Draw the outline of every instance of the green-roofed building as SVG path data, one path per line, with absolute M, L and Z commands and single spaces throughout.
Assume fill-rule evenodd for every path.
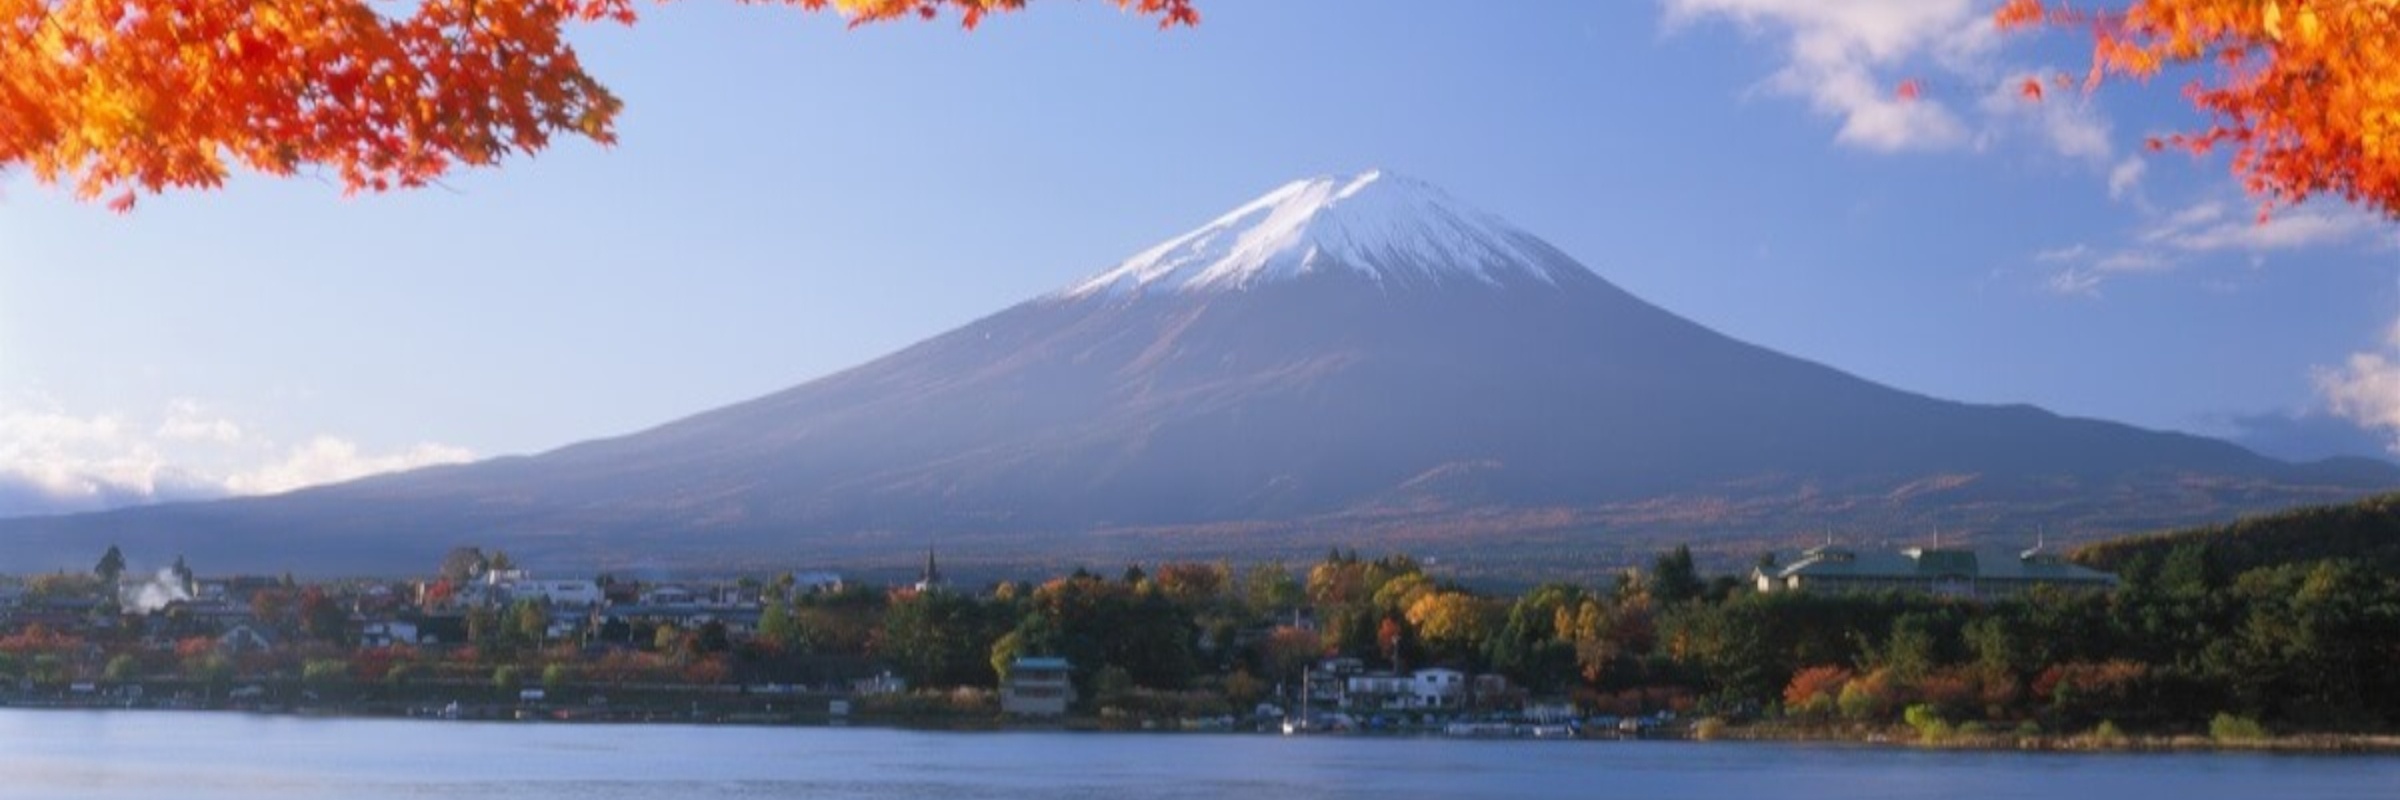
M 2118 585 L 2116 576 L 2077 565 L 2038 546 L 2012 556 L 2005 554 L 1981 554 L 1965 548 L 1911 548 L 1899 551 L 1859 551 L 1827 544 L 1805 551 L 1801 559 L 1781 568 L 1758 570 L 1754 575 L 1758 591 L 1909 591 L 1949 597 L 1980 598 L 2006 597 L 2043 585 L 2071 589 L 2108 590 Z

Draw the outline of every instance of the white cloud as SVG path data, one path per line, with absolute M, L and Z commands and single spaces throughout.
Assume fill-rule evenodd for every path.
M 464 448 L 435 444 L 420 444 L 400 452 L 381 455 L 362 454 L 355 443 L 330 436 L 318 436 L 303 445 L 290 449 L 283 460 L 249 472 L 230 476 L 225 481 L 226 489 L 235 494 L 273 494 L 314 485 L 344 481 L 369 475 L 472 460 L 473 454 Z
M 228 419 L 208 415 L 199 402 L 188 399 L 177 399 L 170 402 L 166 418 L 155 431 L 158 437 L 172 441 L 210 442 L 229 445 L 241 443 L 244 431 L 239 425 Z
M 2381 431 L 2395 438 L 2389 446 L 2394 453 L 2400 453 L 2400 323 L 2396 323 L 2387 333 L 2383 351 L 2353 353 L 2342 367 L 2318 367 L 2312 376 L 2318 391 L 2334 414 L 2364 427 Z
M 2002 142 L 2021 141 L 2089 166 L 2095 175 L 2105 175 L 2110 198 L 2147 206 L 2138 189 L 2146 166 L 2139 156 L 2120 159 L 2110 119 L 2097 104 L 2054 77 L 2083 67 L 2040 63 L 2005 51 L 2007 37 L 1991 20 L 2001 0 L 1660 0 L 1669 30 L 1712 21 L 1735 23 L 1754 37 L 1780 44 L 1783 64 L 1761 84 L 1769 91 L 1803 99 L 1815 112 L 1840 120 L 1835 139 L 1840 144 L 1876 152 L 1987 150 Z M 2056 90 L 2033 100 L 2023 93 L 2028 80 Z M 1911 98 L 1901 98 L 1899 88 L 1912 82 L 1929 88 Z
M 2304 249 L 2351 243 L 2370 236 L 2380 228 L 2380 220 L 2349 205 L 2329 208 L 2323 206 L 2279 209 L 2263 220 L 2252 217 L 2227 217 L 2222 203 L 2208 202 L 2185 209 L 2143 234 L 2143 239 L 2194 252 L 2241 251 L 2258 254 L 2270 251 Z
M 2143 199 L 2139 192 L 2146 169 L 2146 161 L 2138 156 L 2130 156 L 2112 168 L 2108 177 L 2108 190 L 2111 200 L 2123 200 L 2131 198 L 2138 204 L 2143 203 Z
M 1842 120 L 1835 139 L 1844 144 L 1877 151 L 1936 150 L 1984 146 L 2011 136 L 2028 136 L 2053 152 L 2106 169 L 2116 162 L 2111 124 L 2094 104 L 2059 93 L 2037 102 L 2023 97 L 2023 84 L 2060 71 L 2008 63 L 1999 51 L 2003 39 L 1990 19 L 1998 0 L 1662 0 L 1668 26 L 1679 27 L 1710 20 L 1728 20 L 1756 35 L 1782 41 L 1786 63 L 1764 84 L 1776 92 L 1805 99 L 1816 111 Z M 2138 160 L 2109 174 L 2113 194 L 2125 191 L 2119 184 L 2139 180 Z M 1902 99 L 1897 89 L 1911 79 L 1943 88 Z M 1956 108 L 1944 101 L 1948 95 L 1967 98 Z
M 86 511 L 147 503 L 278 492 L 383 472 L 472 459 L 468 450 L 440 444 L 421 444 L 388 453 L 364 453 L 354 442 L 323 435 L 289 448 L 255 435 L 234 420 L 208 414 L 198 402 L 178 399 L 155 417 L 155 425 L 116 414 L 75 415 L 52 407 L 32 408 L 0 402 L 0 516 Z
M 2079 263 L 2089 259 L 2092 250 L 2088 245 L 2079 243 L 2070 246 L 2040 251 L 2035 254 L 2035 260 L 2046 263 Z
M 2060 96 L 2036 101 L 2027 99 L 2021 92 L 2026 81 L 2042 82 L 2044 76 L 2030 71 L 2019 71 L 1993 82 L 1977 104 L 1992 130 L 1986 135 L 1996 135 L 2001 128 L 2016 128 L 2025 130 L 2061 155 L 2102 165 L 2108 164 L 2114 157 L 2111 124 L 2092 104 L 2079 98 Z M 2111 174 L 2112 194 L 2115 177 Z
M 2056 294 L 2096 297 L 2102 284 L 2113 277 L 2138 274 L 2161 274 L 2226 253 L 2247 255 L 2252 266 L 2263 264 L 2269 253 L 2370 244 L 2385 227 L 2384 221 L 2354 207 L 2330 204 L 2281 209 L 2264 219 L 2232 213 L 2229 202 L 2215 199 L 2193 203 L 2166 214 L 2151 211 L 2146 203 L 2139 205 L 2148 221 L 2129 236 L 2125 245 L 2106 250 L 2084 244 L 2035 251 L 2033 261 L 2054 267 L 2042 286 Z M 2140 167 L 2130 168 L 2137 178 Z
M 2159 253 L 2137 250 L 2122 250 L 2094 260 L 2093 268 L 2105 273 L 2151 273 L 2168 271 L 2175 263 Z
M 2086 297 L 2098 297 L 2103 283 L 2118 275 L 2164 272 L 2173 269 L 2175 262 L 2156 252 L 2137 249 L 2104 251 L 2079 243 L 2072 246 L 2048 249 L 2035 253 L 2034 261 L 2057 266 L 2043 282 L 2044 289 L 2056 294 Z
M 2067 268 L 2053 273 L 2045 282 L 2045 287 L 2051 292 L 2063 295 L 2096 297 L 2103 278 L 2096 270 L 2085 268 Z
M 1989 23 L 1972 0 L 1852 0 L 1846 3 L 1817 0 L 1663 0 L 1670 27 L 1719 18 L 1735 21 L 1753 32 L 1783 38 L 1789 62 L 1765 84 L 1777 92 L 1804 98 L 1816 111 L 1842 119 L 1835 139 L 1844 144 L 1879 151 L 1951 149 L 1969 142 L 1966 124 L 1936 97 L 1901 98 L 1896 90 L 1903 80 L 1894 69 L 1919 59 L 1945 64 L 1952 70 L 1968 69 L 1974 53 L 1989 47 Z

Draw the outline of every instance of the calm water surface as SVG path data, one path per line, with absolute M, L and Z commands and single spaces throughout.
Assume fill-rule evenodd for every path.
M 1124 798 L 1315 797 L 1402 798 L 1628 797 L 1823 798 L 2369 798 L 2400 799 L 2400 757 L 2271 756 L 2242 754 L 2077 755 L 1917 751 L 1810 745 L 1507 741 L 1044 733 L 951 733 L 858 729 L 526 724 L 295 718 L 213 713 L 0 710 L 0 798 L 419 798 L 502 797 L 518 800 L 637 798 Z

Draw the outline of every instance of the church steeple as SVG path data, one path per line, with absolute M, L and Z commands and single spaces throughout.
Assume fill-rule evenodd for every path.
M 929 546 L 927 550 L 925 562 L 919 581 L 915 584 L 915 588 L 920 592 L 944 588 L 945 582 L 939 570 L 934 549 Z

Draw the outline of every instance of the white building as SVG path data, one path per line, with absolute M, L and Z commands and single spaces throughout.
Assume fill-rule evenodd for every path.
M 381 620 L 367 622 L 361 627 L 361 647 L 383 647 L 395 645 L 416 645 L 420 643 L 419 629 L 417 624 L 411 621 L 399 620 Z
M 586 608 L 598 605 L 605 599 L 603 591 L 593 580 L 525 580 L 506 585 L 506 589 L 513 599 L 535 598 L 553 608 Z
M 1442 709 L 1457 708 L 1463 705 L 1466 691 L 1466 679 L 1464 674 L 1455 670 L 1436 668 L 1416 671 L 1411 677 L 1414 706 L 1421 709 Z
M 1075 695 L 1070 679 L 1069 661 L 1062 658 L 1032 658 L 1020 657 L 1013 661 L 1001 691 L 1001 706 L 1004 713 L 1040 716 L 1062 716 Z

